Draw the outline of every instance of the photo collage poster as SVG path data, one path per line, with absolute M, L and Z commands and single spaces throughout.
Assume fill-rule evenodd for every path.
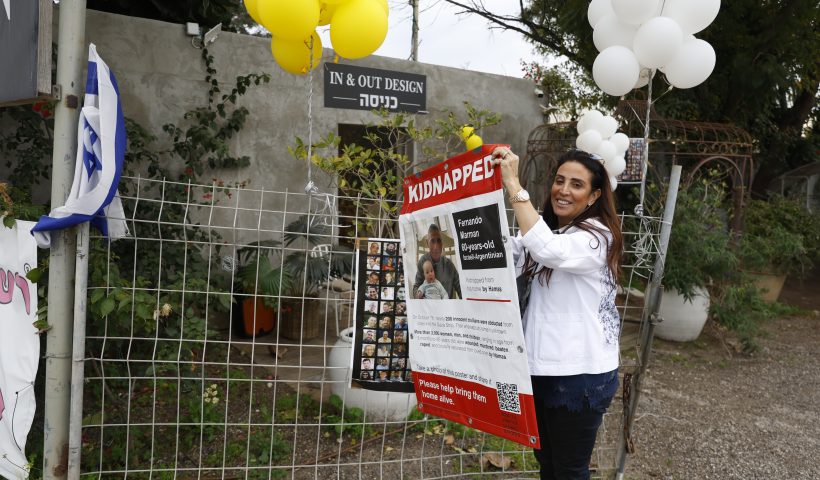
M 398 239 L 383 239 L 365 238 L 357 240 L 357 251 L 358 273 L 354 321 L 356 328 L 353 350 L 352 387 L 383 391 L 414 392 L 412 375 L 409 363 L 409 351 L 405 278 L 400 243 Z
M 642 161 L 644 153 L 645 143 L 644 138 L 630 138 L 629 146 L 624 156 L 626 164 L 626 168 L 617 178 L 618 184 L 639 183 L 642 181 Z

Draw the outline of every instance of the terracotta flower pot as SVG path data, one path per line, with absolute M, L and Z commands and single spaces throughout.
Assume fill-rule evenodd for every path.
M 781 292 L 787 275 L 782 275 L 770 273 L 758 272 L 747 272 L 755 284 L 755 286 L 763 291 L 762 297 L 764 301 L 771 302 L 777 301 Z
M 276 324 L 276 318 L 275 311 L 264 303 L 264 299 L 260 298 L 249 297 L 242 300 L 241 307 L 241 313 L 241 322 L 235 322 L 235 331 L 240 335 L 249 338 L 259 335 L 265 335 L 275 330 Z

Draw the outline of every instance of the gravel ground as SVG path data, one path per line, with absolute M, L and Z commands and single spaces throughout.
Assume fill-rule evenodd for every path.
M 816 277 L 805 282 L 788 282 L 780 300 L 805 310 L 800 316 L 779 318 L 766 325 L 759 341 L 760 350 L 752 356 L 738 355 L 722 340 L 726 335 L 709 324 L 697 342 L 681 344 L 656 340 L 633 431 L 637 452 L 628 457 L 625 477 L 631 479 L 820 479 L 820 332 L 820 283 Z

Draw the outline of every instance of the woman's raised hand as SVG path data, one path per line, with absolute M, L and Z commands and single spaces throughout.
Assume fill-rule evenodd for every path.
M 493 158 L 493 165 L 501 165 L 502 180 L 505 187 L 508 191 L 513 192 L 517 191 L 521 188 L 518 177 L 519 157 L 506 147 L 498 147 L 493 150 L 492 156 Z

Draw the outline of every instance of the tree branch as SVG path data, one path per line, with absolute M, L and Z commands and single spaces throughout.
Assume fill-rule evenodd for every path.
M 522 13 L 516 16 L 494 14 L 486 8 L 481 0 L 472 0 L 468 2 L 455 0 L 444 0 L 445 2 L 462 9 L 462 14 L 467 13 L 481 16 L 504 30 L 508 30 L 520 33 L 529 41 L 559 55 L 567 57 L 573 62 L 580 63 L 577 53 L 570 50 L 564 43 L 564 39 L 559 36 L 551 35 L 549 30 L 541 23 L 527 19 Z M 523 0 L 518 0 L 521 12 L 525 11 Z

